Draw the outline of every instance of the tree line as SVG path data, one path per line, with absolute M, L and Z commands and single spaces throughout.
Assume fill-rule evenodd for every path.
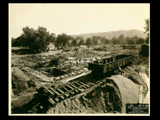
M 98 36 L 92 36 L 92 38 L 87 38 L 86 45 L 89 45 L 87 46 L 92 45 L 97 45 L 98 43 L 101 44 L 144 44 L 145 43 L 145 39 L 144 38 L 140 38 L 137 36 L 132 37 L 128 37 L 127 35 L 126 39 L 122 33 L 118 38 L 114 37 L 112 39 L 108 39 L 104 37 Z
M 38 29 L 36 30 L 27 26 L 22 29 L 23 33 L 18 37 L 15 39 L 16 38 L 12 38 L 12 47 L 18 47 L 20 46 L 28 48 L 34 51 L 34 52 L 38 52 L 45 51 L 47 47 L 50 43 L 52 43 L 58 48 L 64 48 L 66 46 L 78 46 L 86 44 L 83 38 L 78 36 L 79 37 L 74 38 L 71 36 L 64 33 L 60 34 L 57 37 L 54 32 L 50 34 L 47 30 L 46 28 L 42 27 L 38 27 Z
M 37 30 L 32 29 L 34 28 L 29 28 L 28 26 L 22 29 L 23 31 L 23 33 L 17 38 L 16 39 L 12 38 L 12 46 L 19 46 L 26 47 L 34 51 L 34 52 L 38 52 L 45 51 L 45 50 L 47 47 L 51 42 L 55 42 L 55 34 L 53 33 L 50 34 L 47 30 L 46 28 L 42 27 L 37 27 L 39 28 Z
M 74 46 L 87 45 L 87 47 L 94 46 L 92 45 L 105 44 L 145 44 L 145 39 L 137 37 L 139 36 L 129 37 L 125 37 L 122 33 L 118 38 L 114 37 L 112 39 L 108 39 L 104 37 L 100 36 L 93 36 L 84 40 L 83 37 L 78 37 L 80 36 L 75 37 L 75 38 L 71 36 L 64 33 L 60 34 L 57 36 L 53 33 L 50 34 L 47 30 L 46 28 L 42 27 L 38 27 L 37 31 L 32 28 L 26 27 L 24 28 L 23 29 L 23 34 L 17 38 L 16 39 L 12 38 L 12 46 L 19 46 L 26 47 L 36 52 L 38 52 L 45 51 L 47 47 L 50 43 L 52 43 L 58 48 L 65 48 L 66 46 L 70 47 Z
M 147 34 L 147 38 L 146 39 L 142 38 L 137 37 L 139 36 L 130 37 L 126 37 L 122 34 L 118 37 L 113 37 L 112 39 L 108 39 L 104 37 L 100 36 L 93 36 L 84 40 L 83 37 L 78 36 L 74 38 L 74 37 L 71 36 L 64 33 L 60 34 L 57 36 L 56 37 L 55 33 L 49 33 L 46 28 L 42 27 L 38 27 L 38 29 L 36 30 L 32 28 L 27 27 L 29 26 L 23 28 L 22 30 L 23 32 L 20 36 L 15 39 L 16 38 L 12 38 L 12 45 L 13 47 L 18 46 L 26 47 L 34 51 L 34 52 L 38 52 L 45 51 L 47 47 L 50 43 L 52 43 L 58 48 L 64 48 L 67 46 L 71 47 L 72 46 L 88 45 L 86 46 L 89 47 L 93 45 L 102 44 L 140 44 L 149 43 L 149 19 L 148 19 L 144 22 L 146 22 L 145 33 L 143 34 Z

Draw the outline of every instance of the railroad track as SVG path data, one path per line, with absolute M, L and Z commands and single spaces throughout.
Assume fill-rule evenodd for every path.
M 66 83 L 63 83 L 62 86 L 54 87 L 56 86 L 52 85 L 47 86 L 46 83 L 44 86 L 43 84 L 44 91 L 45 91 L 43 95 L 45 96 L 46 95 L 49 102 L 54 106 L 58 103 L 65 100 L 76 96 L 77 95 L 82 94 L 87 91 L 91 90 L 96 87 L 104 81 L 104 78 L 108 77 L 106 75 L 100 78 L 99 76 L 99 78 L 95 78 L 95 77 L 91 75 L 93 74 L 88 74 L 88 75 L 78 78 L 75 79 Z
M 85 76 L 84 76 L 80 78 L 76 79 L 73 81 L 71 81 L 61 87 L 59 87 L 55 88 L 54 86 L 50 86 L 48 87 L 44 85 L 43 85 L 45 93 L 49 93 L 48 100 L 53 106 L 60 102 L 64 100 L 75 96 L 85 92 L 86 90 L 91 89 L 102 82 L 103 79 L 100 79 L 98 80 L 94 78 L 89 75 Z

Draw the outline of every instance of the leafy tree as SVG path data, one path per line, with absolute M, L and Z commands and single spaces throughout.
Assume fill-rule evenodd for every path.
M 137 42 L 135 43 L 140 44 L 144 44 L 145 40 L 143 38 L 139 38 Z
M 92 44 L 92 39 L 91 38 L 87 38 L 86 43 L 87 47 L 90 47 Z
M 11 42 L 12 46 L 13 46 L 15 42 L 15 38 L 11 38 Z
M 85 44 L 84 39 L 81 39 L 79 43 L 79 45 L 84 45 Z
M 60 47 L 65 46 L 68 44 L 69 44 L 69 40 L 70 40 L 74 39 L 70 36 L 64 33 L 63 33 L 59 35 L 58 36 L 55 44 L 57 47 L 62 46 Z
M 76 40 L 76 45 L 80 46 L 81 45 L 84 44 L 84 40 L 83 37 L 80 36 L 77 36 L 75 39 Z M 75 41 L 72 41 L 75 42 Z M 74 39 L 73 39 L 74 40 Z
M 125 39 L 126 42 L 131 39 L 131 38 L 127 36 Z
M 21 46 L 22 42 L 21 44 L 22 38 L 23 37 L 19 37 L 15 39 L 16 38 L 13 38 L 11 39 L 12 43 L 12 47 L 16 47 Z
M 128 44 L 137 44 L 135 43 L 140 44 L 139 41 L 139 40 L 138 36 L 130 37 L 127 36 L 125 40 L 127 43 Z
M 120 42 L 118 43 L 125 43 L 125 38 L 123 34 L 122 34 L 116 39 Z
M 95 45 L 99 44 L 98 43 L 97 36 L 92 36 L 94 46 Z
M 119 44 L 119 40 L 116 39 L 116 37 L 113 37 L 111 40 L 113 44 Z
M 76 39 L 73 39 L 72 41 L 72 45 L 74 46 L 78 46 L 76 45 L 78 44 Z
M 128 37 L 127 40 L 127 44 L 135 44 L 136 43 L 134 39 L 133 40 L 133 36 L 132 38 Z
M 147 34 L 146 43 L 149 44 L 149 30 L 150 32 L 149 27 L 149 18 L 145 20 L 146 26 L 144 27 L 145 31 L 144 34 Z
M 105 43 L 108 44 L 110 44 L 110 41 L 112 40 L 106 39 Z
M 84 38 L 80 36 L 77 36 L 75 39 L 78 41 L 82 40 Z
M 100 40 L 102 44 L 105 44 L 106 38 L 104 37 L 103 36 Z
M 103 38 L 100 36 L 92 36 L 93 44 L 96 45 L 98 44 L 98 40 L 101 40 Z
M 40 52 L 45 50 L 49 44 L 49 43 L 54 41 L 55 37 L 53 32 L 51 35 L 50 35 L 46 28 L 42 27 L 38 27 L 38 29 L 36 30 L 32 29 L 34 28 L 30 28 L 27 26 L 22 29 L 23 33 L 23 34 L 14 40 L 14 44 L 17 44 L 15 45 L 26 47 L 36 52 Z
M 135 41 L 131 39 L 128 41 L 126 42 L 129 44 L 135 44 Z
M 31 50 L 32 48 L 33 47 L 35 46 L 33 44 L 36 40 L 36 38 L 38 34 L 37 31 L 36 31 L 32 28 L 30 29 L 27 25 L 26 27 L 22 29 L 23 33 L 20 38 L 21 38 L 21 46 L 30 48 Z
M 34 41 L 33 44 L 34 42 L 33 47 L 36 46 L 37 46 L 37 47 L 40 51 L 44 51 L 50 43 L 50 35 L 46 28 L 42 27 L 38 27 L 37 33 L 36 36 L 37 34 L 35 41 L 34 39 L 35 43 Z M 39 45 L 34 45 L 37 43 Z
M 54 33 L 51 33 L 50 38 L 49 36 L 49 40 L 52 44 L 53 43 L 56 41 L 56 37 Z
M 110 43 L 110 40 L 104 37 L 103 37 L 100 39 L 102 44 L 106 44 Z
M 137 43 L 137 42 L 139 39 L 137 35 L 133 36 L 135 37 L 132 37 L 133 40 Z

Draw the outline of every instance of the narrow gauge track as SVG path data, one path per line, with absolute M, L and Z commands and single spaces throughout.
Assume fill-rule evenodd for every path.
M 84 92 L 88 89 L 92 89 L 92 87 L 94 87 L 98 85 L 102 82 L 104 78 L 95 78 L 91 75 L 93 74 L 89 74 L 89 75 L 78 78 L 73 81 L 71 81 L 66 84 L 65 84 L 61 87 L 59 87 L 55 88 L 54 86 L 50 86 L 48 87 L 44 85 L 42 86 L 44 87 L 43 92 L 44 92 L 43 95 L 46 95 L 48 100 L 53 106 L 60 102 L 64 100 L 75 96 Z

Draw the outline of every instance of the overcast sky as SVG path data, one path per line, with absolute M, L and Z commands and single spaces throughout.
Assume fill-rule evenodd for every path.
M 9 36 L 15 38 L 19 36 L 23 33 L 21 28 L 27 27 L 36 29 L 39 27 L 37 26 L 42 26 L 46 28 L 51 33 L 55 33 L 56 35 L 60 34 L 65 33 L 68 35 L 76 35 L 84 33 L 105 32 L 111 31 L 136 29 L 144 31 L 145 22 L 145 18 L 146 19 L 150 17 L 150 5 L 148 4 L 107 4 L 102 3 L 104 4 L 9 4 Z

